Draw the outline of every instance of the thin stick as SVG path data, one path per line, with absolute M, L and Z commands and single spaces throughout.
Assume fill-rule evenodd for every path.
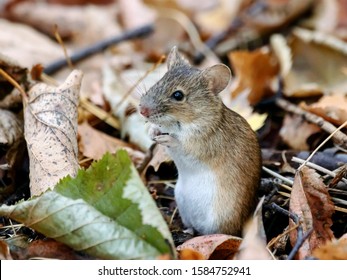
M 279 184 L 282 187 L 290 191 L 292 190 L 293 181 L 287 178 L 286 178 L 279 174 L 263 166 L 263 170 L 270 174 L 271 175 L 280 179 L 287 182 L 291 186 Z M 335 206 L 334 207 L 335 211 L 344 212 L 342 213 L 347 213 L 347 209 L 341 207 Z M 290 194 L 285 192 L 279 191 L 277 193 L 285 197 L 290 198 Z M 338 202 L 342 204 L 346 203 L 344 201 L 340 199 L 335 198 L 331 196 L 331 199 L 336 202 Z M 341 202 L 343 201 L 343 203 Z
M 95 160 L 92 158 L 88 157 L 79 161 L 79 165 L 81 165 L 87 162 Z
M 284 184 L 277 184 L 286 190 L 287 190 L 291 192 L 292 188 L 292 187 L 289 186 Z
M 67 62 L 67 64 L 71 70 L 74 68 L 73 64 L 70 57 L 68 55 L 67 50 L 63 41 L 58 31 L 58 27 L 55 23 L 54 28 L 54 34 L 56 39 L 61 46 L 63 50 L 65 58 Z
M 153 157 L 154 150 L 157 145 L 156 143 L 153 143 L 148 150 L 145 155 L 145 159 L 144 157 L 143 161 L 137 169 L 138 173 L 141 174 L 142 174 Z
M 335 206 L 335 211 L 344 212 L 342 213 L 347 213 L 347 209 L 341 207 Z
M 0 69 L 0 74 L 10 83 L 19 91 L 22 96 L 23 100 L 27 101 L 28 99 L 28 97 L 26 93 L 22 87 L 18 84 L 18 82 L 14 79 L 7 73 L 1 68 Z
M 289 255 L 288 254 L 287 260 L 292 260 L 302 245 L 305 241 L 311 234 L 313 232 L 313 228 L 312 228 L 309 230 L 303 235 L 301 234 L 299 237 L 299 233 L 298 231 L 297 237 L 297 241 L 294 246 L 292 250 Z
M 285 182 L 291 185 L 293 185 L 293 180 L 291 180 L 271 170 L 264 166 L 263 165 L 262 169 L 269 174 L 275 177 L 280 179 Z
M 178 208 L 177 206 L 174 210 L 169 222 L 169 226 L 171 226 L 173 222 L 173 220 L 178 210 Z
M 80 106 L 84 109 L 86 110 L 106 123 L 116 129 L 120 129 L 121 126 L 120 123 L 112 114 L 105 111 L 101 108 L 88 101 L 86 98 L 81 98 L 80 102 Z
M 292 231 L 298 228 L 299 225 L 296 224 L 295 226 L 286 230 L 280 234 L 274 239 L 273 239 L 268 243 L 267 248 L 270 249 L 274 244 L 278 242 L 278 240 Z
M 337 128 L 317 147 L 305 161 L 305 162 L 301 164 L 301 165 L 298 169 L 299 172 L 311 159 L 318 150 L 329 140 L 336 134 L 339 132 L 341 133 L 340 131 L 343 127 L 347 125 L 347 121 L 344 122 L 344 123 Z M 345 137 L 346 135 L 342 133 Z
M 306 162 L 306 164 L 307 166 L 315 169 L 323 173 L 330 175 L 331 177 L 335 177 L 337 174 L 334 172 L 327 169 L 323 167 L 318 165 L 311 162 Z M 305 163 L 305 160 L 302 159 L 297 157 L 292 157 L 291 161 L 292 160 L 294 162 L 301 163 L 301 164 Z M 342 177 L 342 181 L 344 181 L 347 185 L 347 179 L 343 178 Z

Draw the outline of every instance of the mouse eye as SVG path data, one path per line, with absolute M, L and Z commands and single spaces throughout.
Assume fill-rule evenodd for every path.
M 182 91 L 178 90 L 176 91 L 174 91 L 171 96 L 171 98 L 172 98 L 177 101 L 182 101 L 184 99 L 184 95 Z

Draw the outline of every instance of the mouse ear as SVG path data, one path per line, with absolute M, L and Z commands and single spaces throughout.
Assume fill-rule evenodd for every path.
M 167 62 L 168 68 L 169 70 L 178 66 L 187 65 L 189 65 L 189 63 L 178 51 L 177 47 L 175 45 L 171 50 L 169 54 L 168 53 Z
M 223 64 L 218 64 L 213 66 L 212 66 L 202 71 L 202 75 L 206 78 L 209 83 L 210 88 L 214 94 L 218 94 L 227 87 L 231 78 L 231 73 L 230 68 Z

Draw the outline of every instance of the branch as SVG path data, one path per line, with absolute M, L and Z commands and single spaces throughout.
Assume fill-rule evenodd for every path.
M 74 63 L 78 62 L 86 58 L 103 51 L 109 47 L 124 41 L 143 37 L 153 32 L 154 28 L 153 25 L 147 25 L 133 30 L 127 31 L 117 36 L 109 38 L 82 49 L 76 52 L 70 56 L 71 62 Z M 63 58 L 53 62 L 45 67 L 44 72 L 49 75 L 53 74 L 62 68 L 68 65 L 67 60 Z

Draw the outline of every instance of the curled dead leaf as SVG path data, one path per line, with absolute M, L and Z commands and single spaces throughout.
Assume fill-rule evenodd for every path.
M 299 259 L 303 259 L 307 256 L 311 256 L 313 250 L 331 240 L 334 236 L 332 231 L 330 228 L 332 225 L 332 221 L 331 217 L 334 211 L 334 205 L 331 200 L 326 186 L 315 171 L 305 166 L 300 170 L 296 174 L 291 194 L 289 209 L 299 217 L 304 234 L 312 230 L 311 234 L 304 242 L 300 248 L 296 256 Z M 290 240 L 293 247 L 297 241 L 297 230 L 290 232 Z M 295 226 L 293 221 L 290 219 L 290 225 L 291 227 Z
M 238 253 L 236 254 L 235 259 L 240 260 L 269 260 L 274 259 L 270 252 L 266 246 L 266 237 L 262 217 L 262 205 L 264 201 L 265 197 L 263 197 L 259 202 L 254 214 L 252 218 L 245 226 L 243 230 L 243 239 L 239 247 Z
M 67 175 L 75 176 L 79 167 L 77 157 L 78 153 L 77 142 L 77 109 L 82 75 L 82 71 L 74 70 L 62 85 L 56 88 L 42 83 L 36 85 L 30 90 L 28 101 L 25 102 L 24 117 L 25 120 L 24 129 L 25 138 L 27 143 L 30 162 L 30 189 L 32 195 L 38 195 L 50 188 L 54 187 L 59 180 Z
M 282 40 L 272 40 L 272 47 L 277 50 L 275 52 L 281 64 L 281 68 L 287 70 L 283 73 L 284 85 L 284 95 L 292 97 L 300 97 L 315 96 L 331 92 L 345 94 L 346 90 L 346 76 L 343 70 L 347 62 L 347 44 L 335 37 L 320 32 L 307 30 L 300 28 L 294 28 L 293 35 L 287 43 Z M 278 51 L 281 49 L 286 51 Z

